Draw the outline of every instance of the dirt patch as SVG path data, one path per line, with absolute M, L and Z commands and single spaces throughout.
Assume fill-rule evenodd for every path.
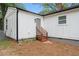
M 51 41 L 52 43 L 53 44 L 45 43 L 38 41 L 34 40 L 33 42 L 33 40 L 31 41 L 27 40 L 29 41 L 22 41 L 18 44 L 17 45 L 16 41 L 10 40 L 9 43 L 10 41 L 10 46 L 5 48 L 4 48 L 0 46 L 0 55 L 13 55 L 26 56 L 30 56 L 28 55 L 33 56 L 55 56 L 66 55 L 64 56 L 73 55 L 79 55 L 79 46 L 75 46 L 67 44 L 60 42 L 55 41 Z

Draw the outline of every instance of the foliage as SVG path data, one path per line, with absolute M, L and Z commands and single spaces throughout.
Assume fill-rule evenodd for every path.
M 24 4 L 22 3 L 16 3 L 15 6 L 17 7 L 25 10 L 26 9 Z
M 1 13 L 0 13 L 2 16 L 0 20 L 0 29 L 4 30 L 3 29 L 3 25 L 4 19 L 6 12 L 7 8 L 10 7 L 18 7 L 24 9 L 24 8 L 23 4 L 19 4 L 18 2 L 18 4 L 12 3 L 0 3 L 0 7 Z
M 79 3 L 42 3 L 43 9 L 43 10 L 39 13 L 43 15 L 51 13 L 58 11 L 64 10 L 72 7 L 77 6 L 79 5 Z
M 16 5 L 12 3 L 8 4 L 10 3 L 0 3 L 0 8 L 2 17 L 0 19 L 0 29 L 4 30 L 3 29 L 3 27 L 4 17 L 6 13 L 6 11 L 8 7 L 8 6 L 12 6 L 12 7 Z
M 55 7 L 55 4 L 49 3 L 51 4 L 46 3 L 42 4 L 43 8 L 43 10 L 39 13 L 42 14 L 47 14 L 53 12 L 55 12 L 57 10 L 53 7 Z

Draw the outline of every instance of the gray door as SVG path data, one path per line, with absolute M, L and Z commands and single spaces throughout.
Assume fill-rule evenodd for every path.
M 41 19 L 37 18 L 35 19 L 36 25 L 37 26 L 39 26 L 37 27 L 41 26 Z

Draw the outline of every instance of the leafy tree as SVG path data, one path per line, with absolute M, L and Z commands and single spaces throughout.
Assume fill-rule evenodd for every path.
M 2 18 L 4 18 L 6 11 L 8 7 L 17 7 L 23 9 L 25 9 L 24 5 L 20 3 L 14 4 L 16 3 L 0 3 L 0 9 L 2 14 Z
M 40 13 L 41 14 L 45 14 L 52 13 L 58 11 L 64 10 L 75 6 L 79 6 L 79 3 L 42 3 L 43 9 Z
M 64 9 L 63 6 L 63 4 L 61 3 L 44 3 L 43 5 L 42 3 L 43 9 L 44 10 L 39 13 L 42 14 L 40 13 L 45 14 L 46 14 L 54 12 L 59 11 L 63 9 Z
M 11 3 L 12 4 L 6 3 L 0 3 L 0 11 L 1 11 L 0 15 L 2 15 L 0 19 L 0 29 L 4 30 L 3 29 L 3 26 L 4 18 L 6 11 L 8 7 L 9 6 L 13 6 L 11 7 L 15 6 L 15 5 Z
M 25 5 L 22 3 L 16 3 L 15 6 L 22 9 L 26 10 Z
M 23 4 L 17 3 L 19 4 L 11 3 L 0 3 L 0 12 L 1 10 L 0 15 L 2 15 L 2 17 L 0 19 L 0 29 L 3 29 L 3 25 L 4 19 L 6 12 L 7 8 L 10 7 L 16 7 L 24 9 L 24 8 Z
M 44 15 L 45 14 L 52 13 L 50 12 L 54 11 L 56 10 L 52 7 L 54 6 L 51 6 L 51 4 L 49 5 L 48 3 L 44 3 L 43 5 L 42 3 L 43 9 L 44 10 L 40 11 L 40 14 Z M 53 9 L 53 10 L 52 11 L 52 9 Z

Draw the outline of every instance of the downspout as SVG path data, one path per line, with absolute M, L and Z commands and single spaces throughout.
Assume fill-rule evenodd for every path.
M 16 40 L 18 44 L 18 10 L 17 8 L 16 17 Z

